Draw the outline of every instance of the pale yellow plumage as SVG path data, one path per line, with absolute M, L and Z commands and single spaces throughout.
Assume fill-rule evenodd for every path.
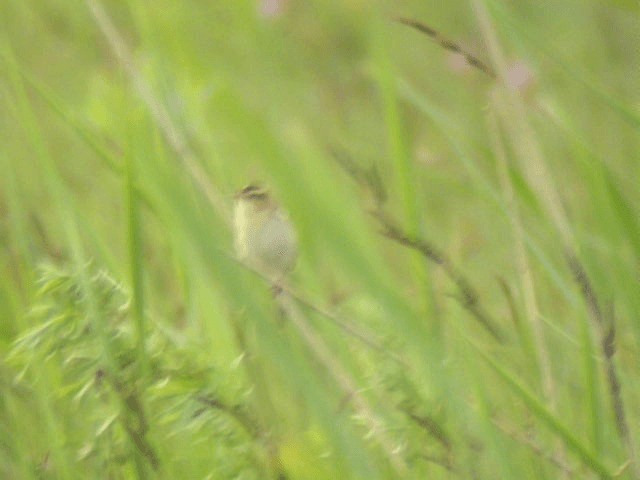
M 271 197 L 267 191 L 254 185 L 250 185 L 237 193 L 234 209 L 234 240 L 236 252 L 239 259 L 244 261 L 269 276 L 272 281 L 280 282 L 287 273 L 293 269 L 297 256 L 297 240 L 293 226 L 285 214 Z

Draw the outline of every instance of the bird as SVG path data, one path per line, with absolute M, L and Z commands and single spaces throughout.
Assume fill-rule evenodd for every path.
M 241 261 L 256 269 L 270 280 L 275 287 L 281 285 L 288 273 L 292 271 L 295 266 L 298 254 L 298 243 L 295 228 L 285 212 L 267 189 L 256 183 L 251 183 L 236 193 L 234 205 L 234 245 L 237 257 Z

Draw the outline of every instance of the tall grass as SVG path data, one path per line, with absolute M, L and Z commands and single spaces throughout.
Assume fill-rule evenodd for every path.
M 7 1 L 0 6 L 0 132 L 0 390 L 0 478 L 209 478 L 213 479 L 434 478 L 640 478 L 639 288 L 640 242 L 640 124 L 634 2 L 413 2 L 395 3 L 211 2 Z M 301 255 L 282 296 L 275 297 L 264 277 L 234 259 L 230 215 L 234 191 L 256 179 L 268 185 L 287 210 L 298 232 Z

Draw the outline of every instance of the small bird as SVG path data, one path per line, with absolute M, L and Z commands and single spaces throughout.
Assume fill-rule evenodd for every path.
M 239 259 L 246 262 L 268 276 L 275 285 L 280 285 L 286 275 L 294 268 L 297 257 L 297 240 L 294 228 L 287 216 L 267 190 L 256 184 L 250 184 L 242 189 L 235 195 L 234 216 L 234 240 L 236 252 Z

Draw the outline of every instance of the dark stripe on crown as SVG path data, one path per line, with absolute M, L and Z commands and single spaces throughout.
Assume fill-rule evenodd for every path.
M 239 191 L 237 195 L 243 198 L 265 198 L 267 195 L 267 190 L 260 186 L 255 184 L 249 184 Z

